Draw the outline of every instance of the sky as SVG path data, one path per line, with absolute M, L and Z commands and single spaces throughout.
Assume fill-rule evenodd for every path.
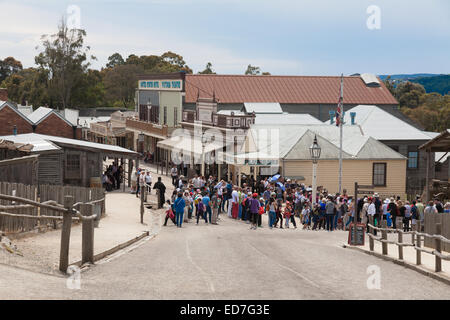
M 278 0 L 274 1 L 258 0 L 108 0 L 37 1 L 0 0 L 0 59 L 12 56 L 23 63 L 24 67 L 34 67 L 34 58 L 39 52 L 41 35 L 55 33 L 59 22 L 63 16 L 87 31 L 85 43 L 97 60 L 91 62 L 92 68 L 99 69 L 105 66 L 110 55 L 118 51 L 124 58 L 131 54 L 142 55 L 161 54 L 169 50 L 180 54 L 195 73 L 204 69 L 207 62 L 211 62 L 215 72 L 222 74 L 243 74 L 249 63 L 275 75 L 334 75 L 360 73 L 389 74 L 410 73 L 450 73 L 450 0 Z

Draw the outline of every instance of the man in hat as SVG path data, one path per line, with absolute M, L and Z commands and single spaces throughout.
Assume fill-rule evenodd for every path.
M 162 182 L 161 177 L 158 177 L 158 180 L 154 185 L 153 189 L 158 189 L 159 191 L 159 195 L 158 208 L 162 208 L 165 201 L 165 194 L 166 188 L 164 184 Z

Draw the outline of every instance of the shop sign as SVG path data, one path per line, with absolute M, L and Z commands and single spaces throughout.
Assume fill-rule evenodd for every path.
M 163 90 L 174 91 L 181 91 L 183 86 L 182 85 L 182 80 L 139 80 L 139 89 L 142 90 L 160 90 L 165 91 Z

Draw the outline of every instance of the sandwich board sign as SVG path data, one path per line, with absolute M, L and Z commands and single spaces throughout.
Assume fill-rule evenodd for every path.
M 366 225 L 362 223 L 356 223 L 358 224 L 351 223 L 350 225 L 348 237 L 348 245 L 364 246 Z

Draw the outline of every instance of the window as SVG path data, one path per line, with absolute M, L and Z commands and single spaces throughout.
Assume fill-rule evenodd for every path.
M 408 154 L 408 169 L 417 169 L 418 167 L 418 152 L 416 151 L 409 151 Z
M 168 107 L 164 106 L 163 123 L 165 125 L 167 125 L 167 108 Z
M 387 164 L 385 163 L 373 163 L 373 185 L 376 186 L 386 186 L 386 168 Z
M 79 179 L 81 175 L 80 172 L 80 154 L 74 154 L 68 153 L 70 154 L 66 154 L 66 159 L 65 172 L 66 170 L 65 178 L 70 179 Z

